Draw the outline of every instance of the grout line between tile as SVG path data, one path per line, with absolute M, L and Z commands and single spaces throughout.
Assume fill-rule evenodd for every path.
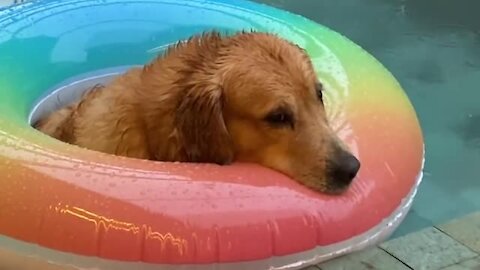
M 440 232 L 447 236 L 453 240 L 466 248 L 479 256 L 480 256 L 480 254 L 476 251 L 471 248 L 458 240 L 451 235 L 446 232 L 437 226 L 440 226 L 438 225 L 431 226 L 436 229 Z
M 387 254 L 395 259 L 401 263 L 409 269 L 414 270 L 413 268 L 403 261 L 397 257 L 393 254 L 389 252 L 383 248 L 379 246 L 377 246 L 379 249 L 387 253 Z

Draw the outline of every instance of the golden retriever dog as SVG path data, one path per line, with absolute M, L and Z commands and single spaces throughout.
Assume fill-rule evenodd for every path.
M 283 173 L 314 190 L 329 193 L 340 193 L 347 188 L 358 172 L 360 163 L 342 144 L 328 124 L 322 98 L 322 84 L 318 80 L 309 57 L 301 48 L 273 34 L 256 32 L 240 32 L 233 35 L 222 35 L 216 32 L 207 32 L 178 43 L 149 64 L 141 68 L 135 68 L 120 76 L 106 86 L 99 86 L 89 92 L 79 101 L 55 112 L 34 124 L 35 128 L 61 141 L 101 152 L 128 157 L 161 161 L 197 162 L 228 164 L 234 161 L 256 163 Z

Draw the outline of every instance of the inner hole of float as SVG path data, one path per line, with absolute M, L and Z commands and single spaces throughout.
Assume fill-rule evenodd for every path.
M 37 100 L 29 114 L 28 121 L 31 126 L 40 119 L 55 111 L 60 109 L 80 99 L 85 92 L 90 90 L 97 85 L 104 85 L 109 83 L 116 77 L 122 74 L 130 68 L 133 68 L 130 66 L 126 67 L 121 67 L 105 69 L 91 72 L 70 78 L 46 90 L 44 95 Z

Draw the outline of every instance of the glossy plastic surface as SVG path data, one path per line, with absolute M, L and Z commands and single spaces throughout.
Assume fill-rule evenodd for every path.
M 423 160 L 423 138 L 414 110 L 397 81 L 371 56 L 341 35 L 301 17 L 265 6 L 243 1 L 211 0 L 203 1 L 162 0 L 158 1 L 110 0 L 53 0 L 29 3 L 0 13 L 0 204 L 0 245 L 9 241 L 34 244 L 50 250 L 125 262 L 143 262 L 153 264 L 202 264 L 250 261 L 287 256 L 348 241 L 361 235 L 380 233 L 368 231 L 389 219 L 411 199 L 417 186 Z M 279 173 L 251 164 L 236 164 L 228 166 L 140 161 L 107 155 L 64 144 L 43 135 L 29 127 L 27 119 L 30 110 L 48 89 L 68 78 L 84 73 L 111 67 L 142 64 L 151 59 L 168 44 L 212 28 L 228 31 L 253 28 L 258 30 L 275 32 L 305 48 L 311 57 L 320 78 L 325 84 L 328 115 L 339 134 L 351 147 L 362 162 L 362 169 L 350 190 L 343 196 L 330 196 L 313 192 Z M 274 263 L 288 265 L 308 258 L 287 257 Z M 336 251 L 326 248 L 332 255 Z

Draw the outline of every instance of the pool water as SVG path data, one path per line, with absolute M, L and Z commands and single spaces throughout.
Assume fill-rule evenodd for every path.
M 344 0 L 340 1 L 320 0 L 257 0 L 257 1 L 297 13 L 329 27 L 345 35 L 368 51 L 384 64 L 400 82 L 406 91 L 417 111 L 425 137 L 426 153 L 425 176 L 411 211 L 394 236 L 398 236 L 449 220 L 476 211 L 480 211 L 480 20 L 478 16 L 480 1 L 476 0 L 390 0 Z

